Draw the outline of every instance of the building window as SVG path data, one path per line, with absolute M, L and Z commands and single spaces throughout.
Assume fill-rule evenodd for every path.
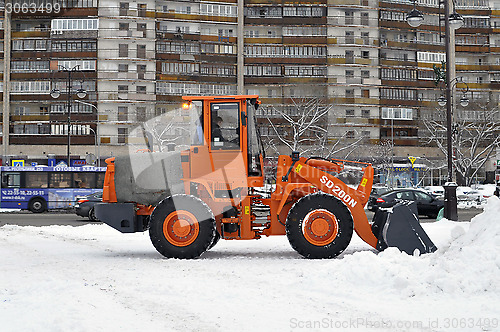
M 146 23 L 138 23 L 137 26 L 137 31 L 141 32 L 142 30 L 143 36 L 145 39 L 147 35 L 147 27 Z
M 355 110 L 353 109 L 347 109 L 346 111 L 345 109 L 346 117 L 353 117 L 355 114 Z
M 354 31 L 345 31 L 345 43 L 348 44 L 354 44 L 355 40 L 354 42 Z
M 352 11 L 346 11 L 345 14 L 345 23 L 346 25 L 350 25 L 354 24 L 354 12 Z
M 129 128 L 118 128 L 118 143 L 121 144 L 127 143 L 128 129 Z
M 118 85 L 118 93 L 128 93 L 128 85 Z
M 138 4 L 138 16 L 141 17 L 146 17 L 147 4 Z
M 354 78 L 354 70 L 345 70 L 345 74 L 346 78 Z
M 127 121 L 128 119 L 128 107 L 127 107 L 122 106 L 118 107 L 118 121 Z
M 119 13 L 120 16 L 128 16 L 129 4 L 129 3 L 120 2 L 120 6 Z
M 128 64 L 118 64 L 118 72 L 128 72 Z
M 53 19 L 51 22 L 51 31 L 62 31 L 83 30 L 98 30 L 98 19 Z
M 119 30 L 122 31 L 128 31 L 129 29 L 129 23 L 119 23 Z
M 367 109 L 361 111 L 363 119 L 364 118 L 369 118 L 370 116 L 370 110 L 365 110 Z
M 146 45 L 137 45 L 137 57 L 140 58 L 146 58 Z
M 139 79 L 145 79 L 146 67 L 146 65 L 137 65 L 138 80 Z
M 348 98 L 354 98 L 354 89 L 346 89 L 345 92 L 345 97 Z
M 370 90 L 366 89 L 362 89 L 361 92 L 362 97 L 365 98 L 370 98 Z
M 119 44 L 119 57 L 128 57 L 128 44 Z
M 345 63 L 348 64 L 353 64 L 354 62 L 354 51 L 350 50 L 346 50 L 345 53 Z
M 361 14 L 361 25 L 368 26 L 369 24 L 369 13 L 365 12 L 364 12 L 362 13 Z
M 362 70 L 361 73 L 361 77 L 364 78 L 369 78 L 370 76 L 370 71 L 364 70 Z
M 369 59 L 369 51 L 362 51 L 361 54 L 362 58 L 367 59 Z
M 382 110 L 382 119 L 387 119 L 408 120 L 412 120 L 413 118 L 413 109 L 403 108 L 393 108 L 383 107 Z
M 355 138 L 355 132 L 352 130 L 348 131 L 346 133 L 346 138 L 350 138 L 351 139 Z
M 138 93 L 145 94 L 146 92 L 146 86 L 136 86 L 136 92 Z

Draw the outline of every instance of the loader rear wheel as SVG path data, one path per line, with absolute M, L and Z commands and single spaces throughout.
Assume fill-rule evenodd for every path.
M 216 226 L 214 217 L 209 207 L 198 198 L 188 195 L 174 195 L 165 199 L 158 204 L 151 215 L 149 230 L 151 240 L 157 251 L 166 257 L 171 258 L 189 259 L 198 257 L 206 251 L 213 242 L 216 235 Z
M 345 250 L 349 244 L 353 233 L 353 221 L 348 209 L 341 201 L 331 195 L 320 193 L 315 193 L 306 196 L 298 200 L 289 211 L 286 223 L 286 230 L 288 239 L 291 245 L 298 253 L 307 258 L 332 258 L 337 256 Z

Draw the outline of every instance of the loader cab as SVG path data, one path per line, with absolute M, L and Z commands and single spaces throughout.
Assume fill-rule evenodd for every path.
M 241 181 L 251 187 L 263 186 L 263 150 L 255 119 L 255 112 L 259 105 L 258 96 L 246 96 L 183 97 L 183 99 L 201 106 L 194 140 L 190 150 L 190 157 L 184 160 L 190 160 L 190 178 L 198 178 L 209 172 L 213 173 L 224 168 L 229 179 L 234 180 L 235 177 L 239 177 Z

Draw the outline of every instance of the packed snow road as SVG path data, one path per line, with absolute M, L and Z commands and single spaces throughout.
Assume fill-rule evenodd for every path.
M 302 258 L 289 246 L 286 237 L 265 238 L 257 241 L 221 241 L 198 260 L 167 260 L 156 252 L 149 240 L 148 234 L 121 234 L 105 225 L 25 227 L 10 225 L 0 226 L 0 321 L 4 331 L 150 331 L 163 329 L 169 331 L 304 331 L 328 330 L 349 331 L 500 331 L 500 316 L 500 200 L 494 197 L 489 200 L 484 213 L 474 218 L 471 223 L 456 223 L 445 221 L 422 224 L 439 249 L 436 253 L 418 257 L 407 256 L 392 248 L 378 254 L 355 236 L 349 247 L 339 258 L 330 260 L 307 260 Z

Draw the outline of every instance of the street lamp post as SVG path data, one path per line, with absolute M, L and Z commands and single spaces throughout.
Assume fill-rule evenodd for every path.
M 67 73 L 67 85 L 66 89 L 67 101 L 66 99 L 67 105 L 66 109 L 67 113 L 67 166 L 69 167 L 71 166 L 70 159 L 71 134 L 71 105 L 72 97 L 71 99 L 72 93 L 72 72 L 79 72 L 79 64 L 71 68 L 67 68 L 60 65 L 59 70 Z M 77 97 L 81 99 L 86 97 L 87 93 L 81 86 L 76 92 Z M 61 93 L 60 89 L 53 88 L 50 94 L 52 98 L 56 99 L 60 97 Z
M 452 59 L 452 54 L 454 45 L 451 41 L 451 29 L 459 29 L 463 23 L 463 19 L 458 13 L 454 12 L 450 14 L 450 0 L 444 0 L 445 41 L 446 72 L 445 82 L 446 88 L 446 92 L 445 96 L 446 100 L 447 138 L 447 167 L 448 175 L 446 184 L 444 185 L 445 193 L 444 217 L 449 220 L 458 220 L 457 211 L 457 201 L 456 192 L 457 184 L 453 180 L 453 164 L 452 155 L 453 151 L 452 142 L 452 91 L 452 78 L 454 74 L 451 69 Z M 417 27 L 424 21 L 422 13 L 414 7 L 407 17 L 408 24 L 413 27 Z

